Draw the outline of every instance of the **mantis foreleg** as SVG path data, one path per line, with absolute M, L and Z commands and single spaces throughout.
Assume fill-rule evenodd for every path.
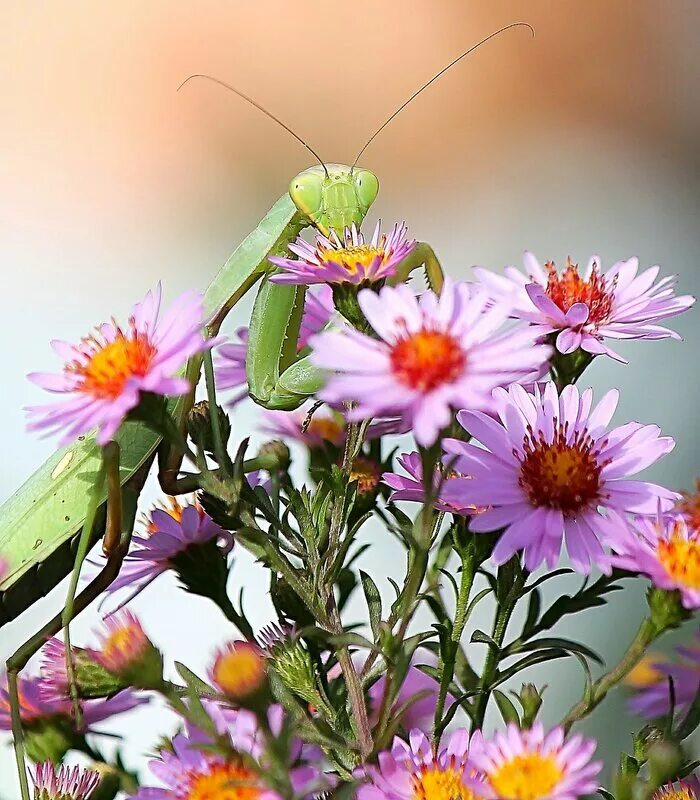
M 411 252 L 398 266 L 396 275 L 391 278 L 389 282 L 392 285 L 405 282 L 413 271 L 419 267 L 424 266 L 426 280 L 429 288 L 437 294 L 441 292 L 444 279 L 444 273 L 440 263 L 432 247 L 427 242 L 418 242 Z

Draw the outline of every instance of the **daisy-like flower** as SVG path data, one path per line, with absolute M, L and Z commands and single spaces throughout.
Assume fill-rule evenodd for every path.
M 688 309 L 696 301 L 692 296 L 674 296 L 675 279 L 672 275 L 654 283 L 660 271 L 657 265 L 638 274 L 639 262 L 636 257 L 617 262 L 603 275 L 597 255 L 591 258 L 583 275 L 569 258 L 561 275 L 553 262 L 546 262 L 544 269 L 530 252 L 524 254 L 525 275 L 514 267 L 506 267 L 505 277 L 476 266 L 474 272 L 480 283 L 486 287 L 497 303 L 506 302 L 513 305 L 513 315 L 529 322 L 542 336 L 556 332 L 556 346 L 560 353 L 571 353 L 579 347 L 593 355 L 606 354 L 622 362 L 627 362 L 605 343 L 605 339 L 647 339 L 680 338 L 675 332 L 656 323 L 676 315 Z
M 246 362 L 248 343 L 248 327 L 242 326 L 236 330 L 234 340 L 226 343 L 217 348 L 217 358 L 214 364 L 216 384 L 219 390 L 239 390 L 227 404 L 233 407 L 247 396 Z M 335 311 L 330 286 L 320 286 L 306 293 L 304 310 L 301 322 L 298 343 L 298 350 L 305 348 L 310 337 L 324 328 Z
M 428 291 L 417 298 L 408 286 L 384 287 L 378 294 L 368 288 L 359 292 L 358 302 L 366 318 L 379 338 L 374 338 L 347 326 L 341 330 L 321 333 L 310 339 L 313 363 L 329 372 L 328 381 L 318 397 L 332 403 L 353 401 L 357 404 L 347 416 L 353 421 L 380 416 L 398 416 L 411 423 L 418 443 L 427 447 L 434 443 L 441 429 L 450 424 L 452 408 L 483 408 L 491 406 L 491 393 L 494 388 L 522 379 L 540 366 L 550 353 L 550 347 L 535 344 L 531 331 L 525 328 L 498 333 L 510 310 L 503 305 L 491 305 L 485 293 L 466 284 L 446 281 L 440 296 Z
M 233 548 L 233 539 L 230 533 L 221 528 L 203 509 L 197 502 L 182 506 L 172 497 L 170 508 L 157 508 L 152 511 L 144 534 L 132 537 L 135 547 L 127 556 L 119 576 L 106 591 L 112 593 L 128 586 L 134 586 L 136 595 L 163 572 L 173 569 L 179 572 L 178 557 L 193 548 L 203 547 L 212 543 L 225 555 Z
M 245 641 L 235 641 L 229 643 L 217 652 L 215 660 L 209 674 L 211 682 L 224 694 L 231 699 L 238 702 L 249 700 L 264 690 L 267 682 L 267 674 L 265 654 L 258 646 L 253 643 Z
M 393 489 L 390 498 L 393 503 L 399 500 L 424 503 L 423 474 L 420 454 L 416 452 L 400 455 L 397 460 L 407 475 L 391 472 L 385 472 L 382 476 L 382 481 Z M 434 507 L 443 512 L 465 515 L 476 514 L 478 509 L 473 505 L 465 504 L 462 499 L 461 485 L 468 478 L 451 471 L 447 475 L 436 469 L 433 478 L 433 488 L 439 491 Z
M 144 300 L 133 308 L 127 327 L 122 329 L 115 321 L 100 326 L 95 333 L 75 345 L 60 341 L 52 342 L 53 349 L 66 362 L 61 374 L 32 373 L 27 377 L 45 390 L 65 396 L 57 402 L 28 408 L 30 430 L 64 431 L 60 442 L 65 445 L 94 428 L 98 428 L 97 441 L 101 446 L 112 440 L 126 415 L 138 405 L 142 391 L 166 396 L 183 394 L 190 390 L 190 382 L 176 375 L 190 357 L 215 343 L 205 339 L 202 330 L 204 319 L 203 303 L 200 295 L 192 293 L 183 294 L 160 319 L 161 289 L 159 284 L 154 291 L 149 291 Z
M 141 787 L 135 800 L 222 800 L 280 800 L 280 795 L 265 784 L 264 739 L 254 713 L 246 710 L 223 712 L 209 703 L 207 707 L 220 734 L 229 736 L 232 747 L 237 751 L 249 755 L 257 765 L 236 755 L 226 758 L 205 749 L 210 742 L 205 734 L 189 726 L 187 733 L 176 736 L 172 742 L 172 748 L 162 750 L 158 759 L 150 763 L 151 772 L 166 786 L 162 787 Z M 291 755 L 293 763 L 288 773 L 295 796 L 305 798 L 319 794 L 332 786 L 317 766 L 312 766 L 309 756 L 320 757 L 315 747 L 306 751 L 296 739 L 292 742 Z M 281 732 L 283 716 L 280 706 L 272 706 L 267 715 L 272 734 L 277 736 Z
M 622 569 L 647 575 L 655 586 L 667 590 L 679 590 L 684 608 L 700 609 L 700 530 L 692 530 L 682 516 L 660 516 L 655 519 L 640 517 L 634 520 L 629 530 L 619 524 L 615 524 L 609 543 L 615 552 L 610 560 L 612 565 Z
M 390 751 L 379 753 L 378 766 L 367 766 L 358 770 L 358 777 L 369 779 L 359 787 L 357 793 L 358 800 L 474 800 L 482 794 L 474 790 L 474 769 L 470 762 L 469 739 L 467 732 L 461 729 L 454 732 L 446 745 L 434 755 L 428 738 L 418 729 L 412 729 L 407 743 L 396 736 Z
M 581 796 L 594 793 L 598 787 L 596 776 L 602 768 L 602 762 L 590 760 L 596 748 L 596 742 L 576 734 L 567 741 L 562 727 L 558 726 L 546 733 L 540 723 L 535 723 L 531 729 L 521 730 L 511 722 L 504 732 L 498 732 L 489 740 L 484 740 L 479 731 L 472 739 L 471 754 L 474 765 L 483 777 L 483 783 L 479 783 L 480 795 L 488 800 L 576 800 Z
M 700 780 L 695 773 L 685 778 L 663 785 L 652 795 L 652 800 L 700 800 Z
M 28 727 L 53 719 L 61 721 L 72 720 L 72 704 L 67 692 L 60 686 L 55 686 L 44 677 L 36 676 L 20 677 L 18 682 L 21 718 L 24 725 Z M 133 691 L 125 690 L 106 700 L 89 700 L 81 702 L 84 725 L 88 727 L 111 717 L 130 710 L 144 703 L 148 702 L 148 698 L 138 697 Z M 4 674 L 0 683 L 0 730 L 11 730 L 10 698 L 7 686 L 7 679 Z
M 594 562 L 604 569 L 610 569 L 601 542 L 626 535 L 625 513 L 653 514 L 660 505 L 663 511 L 670 510 L 678 495 L 652 483 L 628 479 L 673 449 L 673 438 L 660 436 L 659 427 L 634 422 L 608 430 L 608 425 L 618 403 L 619 393 L 611 389 L 591 412 L 592 389 L 580 393 L 575 386 L 566 386 L 560 396 L 552 382 L 531 394 L 519 385 L 493 392 L 500 422 L 478 411 L 461 411 L 457 419 L 484 447 L 450 438 L 444 442 L 445 451 L 458 456 L 455 467 L 472 478 L 462 483 L 464 502 L 491 507 L 473 519 L 470 530 L 481 532 L 505 529 L 493 550 L 494 563 L 502 564 L 523 549 L 526 568 L 532 571 L 545 561 L 550 569 L 557 563 L 563 538 L 574 569 L 587 574 Z M 617 512 L 604 517 L 601 511 Z
M 163 659 L 145 633 L 138 618 L 129 611 L 125 611 L 106 618 L 105 629 L 100 635 L 101 642 L 99 649 L 92 649 L 88 651 L 92 659 L 110 674 L 127 679 L 132 685 L 145 689 L 162 687 Z
M 311 449 L 317 449 L 329 446 L 340 447 L 345 441 L 345 424 L 342 415 L 325 407 L 314 412 L 307 424 L 309 409 L 301 409 L 297 411 L 287 411 L 269 410 L 264 412 L 261 430 L 276 437 L 296 441 Z
M 417 242 L 407 239 L 406 223 L 396 224 L 388 234 L 382 234 L 378 222 L 370 242 L 366 243 L 363 235 L 354 224 L 345 230 L 342 241 L 333 230 L 328 238 L 318 233 L 313 246 L 299 236 L 294 243 L 289 245 L 289 250 L 299 258 L 270 257 L 269 261 L 283 271 L 271 278 L 272 282 L 298 284 L 339 283 L 358 284 L 381 281 L 396 274 L 397 266 L 414 248 Z
M 659 718 L 669 713 L 671 705 L 670 679 L 673 683 L 674 701 L 674 710 L 682 713 L 686 711 L 700 689 L 700 633 L 696 632 L 692 645 L 678 647 L 676 651 L 678 658 L 672 661 L 661 658 L 651 665 L 655 673 L 647 684 L 638 688 L 630 699 L 629 706 L 634 712 L 647 719 Z
M 32 778 L 34 786 L 34 800 L 87 800 L 99 783 L 100 779 L 99 774 L 94 770 L 63 766 L 56 767 L 52 762 L 48 761 L 36 765 Z

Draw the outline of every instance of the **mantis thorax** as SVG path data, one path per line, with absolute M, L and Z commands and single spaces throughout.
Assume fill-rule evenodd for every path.
M 379 181 L 371 171 L 340 164 L 328 164 L 325 169 L 320 165 L 309 168 L 300 173 L 290 182 L 289 191 L 290 196 L 300 213 L 326 236 L 333 229 L 342 237 L 343 230 L 354 223 L 359 227 L 378 193 Z

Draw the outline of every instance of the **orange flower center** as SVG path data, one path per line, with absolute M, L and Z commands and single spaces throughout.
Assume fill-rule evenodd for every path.
M 400 382 L 413 389 L 425 392 L 431 391 L 441 385 L 453 382 L 462 372 L 465 362 L 465 354 L 460 345 L 451 335 L 437 331 L 423 329 L 398 341 L 393 347 L 390 355 L 392 370 Z
M 535 752 L 515 756 L 501 766 L 494 772 L 488 775 L 489 780 L 498 797 L 508 800 L 537 800 L 550 795 L 552 791 L 563 778 L 563 772 L 552 755 L 545 755 Z
M 669 539 L 659 541 L 658 548 L 658 554 L 659 560 L 669 576 L 682 585 L 694 589 L 700 589 L 700 541 L 696 538 L 685 539 L 679 533 L 674 531 Z
M 332 418 L 320 416 L 313 416 L 307 428 L 307 432 L 318 436 L 323 440 L 335 445 L 339 445 L 342 441 L 344 434 L 344 427 Z
M 220 689 L 228 696 L 234 698 L 244 698 L 256 692 L 262 685 L 265 679 L 266 671 L 265 657 L 257 647 L 244 643 L 238 643 L 218 656 L 213 669 L 213 677 Z
M 653 800 L 696 800 L 696 795 L 692 788 L 681 781 L 680 782 L 663 786 L 653 795 Z
M 584 303 L 589 308 L 589 316 L 588 321 L 592 323 L 600 323 L 608 318 L 612 309 L 613 296 L 608 290 L 598 268 L 594 267 L 588 280 L 584 280 L 579 274 L 577 265 L 567 258 L 567 266 L 560 276 L 553 261 L 545 264 L 548 274 L 546 293 L 555 304 L 565 313 L 576 303 Z
M 413 800 L 475 800 L 475 795 L 469 787 L 463 782 L 463 771 L 456 767 L 443 768 L 434 764 L 423 768 L 420 772 L 412 776 L 413 786 Z
M 68 365 L 66 369 L 79 375 L 83 379 L 78 389 L 99 399 L 115 399 L 121 394 L 128 380 L 133 377 L 142 377 L 146 375 L 156 353 L 156 349 L 146 335 L 133 330 L 127 335 L 120 330 L 112 341 L 104 343 L 93 337 L 84 341 L 90 350 L 88 363 L 75 362 Z
M 207 773 L 196 773 L 191 776 L 185 800 L 257 800 L 261 793 L 257 776 L 252 771 L 235 761 L 224 763 L 212 763 Z
M 364 245 L 353 245 L 337 249 L 320 249 L 319 255 L 323 261 L 332 263 L 340 267 L 350 274 L 356 274 L 359 270 L 363 271 L 370 267 L 377 257 L 381 260 L 385 258 L 385 252 L 383 248 Z
M 105 668 L 111 671 L 117 671 L 132 663 L 142 655 L 147 644 L 146 638 L 139 626 L 134 624 L 126 624 L 110 632 L 109 636 L 105 639 L 100 652 L 100 660 Z
M 379 483 L 380 473 L 379 466 L 369 458 L 359 457 L 354 460 L 351 468 L 349 477 L 350 481 L 357 481 L 357 488 L 360 495 L 373 493 Z
M 590 438 L 577 436 L 569 445 L 562 431 L 557 431 L 553 443 L 548 443 L 541 437 L 537 440 L 525 439 L 525 455 L 521 465 L 519 482 L 533 505 L 559 509 L 568 515 L 574 515 L 582 508 L 596 499 L 599 495 L 601 466 L 598 462 Z
M 155 508 L 164 511 L 177 522 L 181 524 L 182 518 L 183 507 L 176 497 L 169 496 L 166 502 L 161 502 L 156 504 Z M 146 533 L 149 537 L 158 530 L 150 515 L 145 515 L 145 523 Z M 202 513 L 198 505 L 197 507 L 199 512 Z

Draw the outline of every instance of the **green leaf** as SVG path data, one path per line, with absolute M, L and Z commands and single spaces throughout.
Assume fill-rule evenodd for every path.
M 521 652 L 527 652 L 555 648 L 560 648 L 569 652 L 579 654 L 599 664 L 603 664 L 603 661 L 597 653 L 583 644 L 565 638 L 555 637 L 545 637 L 527 642 L 521 642 L 517 641 L 506 647 L 502 652 L 503 657 L 514 655 Z
M 521 724 L 518 711 L 508 697 L 502 692 L 497 689 L 493 691 L 493 695 L 502 717 L 506 724 L 514 722 L 519 728 Z
M 220 694 L 213 688 L 182 663 L 176 661 L 174 664 L 177 672 L 188 687 L 201 695 L 209 697 Z
M 562 658 L 570 657 L 570 653 L 563 650 L 553 649 L 551 650 L 544 650 L 529 654 L 522 659 L 503 671 L 499 671 L 492 687 L 498 686 L 508 680 L 521 671 L 537 664 Z
M 367 604 L 371 629 L 374 636 L 375 640 L 379 640 L 380 626 L 382 618 L 382 605 L 380 593 L 375 583 L 369 574 L 361 570 L 359 572 L 363 590 Z

